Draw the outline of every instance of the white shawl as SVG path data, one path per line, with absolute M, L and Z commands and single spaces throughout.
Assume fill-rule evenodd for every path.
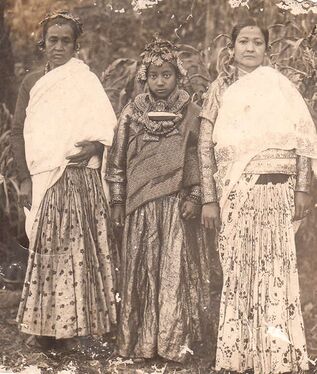
M 305 102 L 301 95 L 287 78 L 271 67 L 259 67 L 251 73 L 247 74 L 234 83 L 225 91 L 214 129 L 213 138 L 217 163 L 219 169 L 214 178 L 222 176 L 224 186 L 219 204 L 223 206 L 228 195 L 242 174 L 246 166 L 256 155 L 269 148 L 275 148 L 288 150 L 295 149 L 296 153 L 313 159 L 313 167 L 316 174 L 317 150 L 317 137 L 315 125 Z
M 52 70 L 36 82 L 30 93 L 30 100 L 27 109 L 24 127 L 25 150 L 27 163 L 32 179 L 33 193 L 32 208 L 26 219 L 26 230 L 29 237 L 36 214 L 46 191 L 60 178 L 68 163 L 67 156 L 78 153 L 80 149 L 74 145 L 81 141 L 98 141 L 107 146 L 111 146 L 113 135 L 113 130 L 116 124 L 116 118 L 109 100 L 97 76 L 90 71 L 88 66 L 78 59 L 73 58 L 65 64 Z M 100 161 L 96 155 L 89 162 L 88 167 L 95 168 L 100 167 Z

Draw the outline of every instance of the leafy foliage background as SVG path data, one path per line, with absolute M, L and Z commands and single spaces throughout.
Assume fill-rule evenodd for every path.
M 16 171 L 9 144 L 10 129 L 15 101 L 19 84 L 28 71 L 42 67 L 44 63 L 43 56 L 35 44 L 40 38 L 39 22 L 48 11 L 61 8 L 68 9 L 81 17 L 84 25 L 84 34 L 80 40 L 81 47 L 79 55 L 103 81 L 104 86 L 118 114 L 124 104 L 137 90 L 134 79 L 138 57 L 144 46 L 156 34 L 183 45 L 191 75 L 195 77 L 191 86 L 192 90 L 202 92 L 215 77 L 222 60 L 226 58 L 228 38 L 233 25 L 242 18 L 256 16 L 265 26 L 270 27 L 271 48 L 269 52 L 271 58 L 266 62 L 275 66 L 291 78 L 298 87 L 311 107 L 313 115 L 317 122 L 317 78 L 316 74 L 317 60 L 316 50 L 317 44 L 316 30 L 317 14 L 312 12 L 295 16 L 287 10 L 276 6 L 279 1 L 271 0 L 255 0 L 243 1 L 249 6 L 231 7 L 229 0 L 155 0 L 146 2 L 154 6 L 143 9 L 138 8 L 138 0 L 0 0 L 0 102 L 7 104 L 0 106 L 0 274 L 1 266 L 8 259 L 7 252 L 12 249 L 12 242 L 18 240 L 26 245 L 23 229 L 23 215 L 18 203 Z M 317 356 L 317 208 L 304 222 L 297 235 L 299 269 L 302 294 L 302 301 L 308 341 L 309 352 L 312 358 Z M 317 185 L 315 182 L 312 192 L 315 204 L 317 201 Z

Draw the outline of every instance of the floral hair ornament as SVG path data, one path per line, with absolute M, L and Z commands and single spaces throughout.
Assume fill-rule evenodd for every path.
M 153 64 L 157 66 L 162 66 L 164 62 L 168 62 L 176 67 L 179 78 L 185 78 L 187 74 L 182 62 L 178 56 L 177 51 L 177 47 L 172 43 L 168 41 L 157 38 L 154 41 L 146 45 L 143 53 L 141 54 L 142 62 L 137 74 L 137 79 L 142 82 L 145 83 L 147 79 L 147 72 L 150 65 Z
M 60 11 L 56 11 L 48 13 L 40 23 L 40 25 L 44 25 L 50 21 L 55 19 L 58 18 L 64 18 L 65 20 L 69 20 L 73 22 L 76 26 L 77 32 L 77 36 L 81 35 L 83 32 L 83 28 L 82 23 L 81 23 L 79 18 L 72 15 L 72 14 L 65 10 L 58 10 Z

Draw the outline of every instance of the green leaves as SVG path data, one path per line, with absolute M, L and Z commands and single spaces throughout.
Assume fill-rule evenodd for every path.
M 273 25 L 271 28 L 272 32 L 278 37 L 271 43 L 272 49 L 270 56 L 272 64 L 291 79 L 298 88 L 314 112 L 317 110 L 315 96 L 316 98 L 317 74 L 316 76 L 317 58 L 316 46 L 317 44 L 317 27 L 315 24 L 310 30 L 304 29 L 304 27 L 293 22 L 289 22 L 284 25 Z
M 12 117 L 5 105 L 0 103 L 0 208 L 1 224 L 6 224 L 6 231 L 13 233 L 18 237 L 22 235 L 24 223 L 23 215 L 18 203 L 19 195 L 19 189 L 17 181 L 17 173 L 12 154 L 10 140 Z

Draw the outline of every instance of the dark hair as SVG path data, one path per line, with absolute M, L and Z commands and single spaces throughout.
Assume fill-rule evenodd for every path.
M 74 48 L 76 45 L 77 39 L 82 33 L 82 25 L 78 18 L 73 17 L 71 14 L 66 11 L 62 11 L 47 15 L 41 23 L 42 27 L 42 35 L 41 39 L 38 43 L 40 48 L 45 48 L 45 40 L 47 32 L 50 26 L 56 25 L 62 25 L 66 24 L 70 25 L 73 31 L 74 41 Z
M 241 30 L 246 27 L 253 26 L 258 27 L 263 35 L 265 42 L 266 48 L 270 47 L 269 46 L 269 33 L 268 29 L 261 26 L 259 24 L 256 20 L 251 18 L 244 21 L 234 26 L 232 30 L 231 37 L 231 47 L 234 47 L 237 38 Z

